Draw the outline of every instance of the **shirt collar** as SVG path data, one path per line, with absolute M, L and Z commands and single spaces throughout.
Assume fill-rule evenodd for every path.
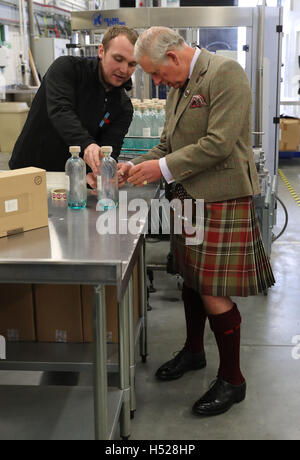
M 194 55 L 190 65 L 189 74 L 188 78 L 190 79 L 194 69 L 196 63 L 201 52 L 201 49 L 197 47 L 196 46 Z

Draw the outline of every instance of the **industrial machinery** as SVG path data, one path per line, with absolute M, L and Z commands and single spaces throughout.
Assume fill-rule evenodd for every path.
M 256 205 L 266 249 L 270 256 L 273 235 L 272 231 L 276 218 L 276 197 L 278 162 L 278 155 L 281 51 L 283 11 L 281 7 L 267 7 L 263 5 L 249 8 L 237 7 L 193 7 L 171 8 L 123 8 L 115 10 L 103 10 L 76 12 L 72 13 L 71 24 L 73 35 L 74 52 L 80 55 L 95 55 L 97 48 L 107 27 L 117 24 L 123 24 L 141 31 L 152 26 L 165 26 L 177 29 L 189 44 L 194 45 L 198 44 L 210 51 L 225 55 L 238 60 L 243 67 L 248 77 L 252 91 L 253 99 L 253 149 L 262 188 L 261 196 L 256 197 Z M 168 89 L 159 88 L 154 91 L 151 78 L 138 69 L 135 74 L 135 89 L 131 97 L 147 98 L 152 97 L 165 97 Z
M 43 77 L 54 60 L 59 57 L 67 54 L 67 51 L 66 47 L 70 40 L 66 39 L 49 37 L 42 37 L 35 41 L 35 56 L 37 69 L 41 77 Z

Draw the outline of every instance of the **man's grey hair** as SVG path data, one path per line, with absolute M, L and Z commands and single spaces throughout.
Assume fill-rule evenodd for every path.
M 135 45 L 135 58 L 137 62 L 144 56 L 148 56 L 154 64 L 161 63 L 165 58 L 167 50 L 168 51 L 181 48 L 185 42 L 183 38 L 176 32 L 170 28 L 154 26 L 148 29 L 141 34 L 137 41 Z

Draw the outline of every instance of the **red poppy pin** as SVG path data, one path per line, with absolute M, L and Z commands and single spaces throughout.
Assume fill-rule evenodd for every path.
M 197 95 L 195 95 L 193 96 L 191 101 L 190 108 L 200 108 L 208 105 L 205 100 L 204 96 L 201 94 Z

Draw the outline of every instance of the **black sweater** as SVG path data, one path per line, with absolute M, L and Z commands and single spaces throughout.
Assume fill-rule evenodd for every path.
M 69 157 L 69 146 L 74 145 L 81 146 L 82 152 L 90 143 L 96 143 L 100 146 L 110 144 L 113 148 L 113 157 L 117 158 L 132 119 L 133 110 L 131 102 L 123 87 L 130 88 L 130 81 L 121 88 L 114 88 L 106 93 L 99 80 L 98 71 L 99 59 L 91 59 L 66 56 L 59 58 L 50 66 L 34 99 L 23 129 L 15 145 L 9 164 L 11 169 L 35 166 L 51 171 L 64 171 L 66 162 Z M 109 113 L 109 117 L 105 120 L 105 115 Z

